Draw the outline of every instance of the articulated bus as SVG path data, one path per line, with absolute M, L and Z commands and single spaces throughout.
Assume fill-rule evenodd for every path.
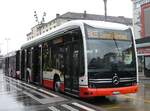
M 121 24 L 106 22 L 95 21 L 85 20 L 74 20 L 76 21 L 71 21 L 64 24 L 22 45 L 20 52 L 20 68 L 21 72 L 19 77 L 22 80 L 42 86 L 47 88 L 66 93 L 83 98 L 87 97 L 106 96 L 120 94 L 135 93 L 138 89 L 137 80 L 138 82 L 137 69 L 137 64 L 136 49 L 133 35 L 130 27 Z
M 4 72 L 6 76 L 12 77 L 18 79 L 19 79 L 20 71 L 20 65 L 19 67 L 20 61 L 19 63 L 20 57 L 20 51 L 18 50 L 16 51 L 14 51 L 9 53 L 5 56 L 3 62 L 4 62 L 4 66 L 3 69 L 4 67 Z

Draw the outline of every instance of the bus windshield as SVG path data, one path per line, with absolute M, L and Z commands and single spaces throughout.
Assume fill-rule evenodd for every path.
M 114 71 L 117 70 L 119 71 L 128 70 L 128 71 L 134 69 L 135 71 L 135 57 L 133 44 L 132 40 L 131 29 L 121 30 L 103 29 L 91 27 L 92 26 L 88 26 L 86 27 L 87 37 L 87 53 L 88 65 L 88 69 L 95 69 L 111 71 L 114 70 Z

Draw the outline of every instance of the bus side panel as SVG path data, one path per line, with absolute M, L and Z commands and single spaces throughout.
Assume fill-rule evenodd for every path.
M 53 89 L 53 80 L 43 80 L 43 86 L 49 89 Z
M 61 92 L 64 92 L 64 82 L 61 82 L 60 86 L 61 84 L 60 88 Z

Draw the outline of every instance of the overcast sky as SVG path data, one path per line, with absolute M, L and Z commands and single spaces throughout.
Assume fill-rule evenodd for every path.
M 34 11 L 37 11 L 38 16 L 40 21 L 43 13 L 43 12 L 47 12 L 46 21 L 50 21 L 51 19 L 55 18 L 56 14 L 56 13 L 63 14 L 69 11 L 70 12 L 77 12 L 81 13 L 85 11 L 86 9 L 87 13 L 94 14 L 104 14 L 104 7 L 103 0 L 1 0 L 0 3 L 0 47 L 2 51 L 2 53 L 6 53 L 7 51 L 7 47 L 5 38 L 10 38 L 8 46 L 10 52 L 11 51 L 17 49 L 26 41 L 26 34 L 30 32 L 31 27 L 32 27 L 36 24 L 34 16 Z M 119 16 L 132 17 L 132 1 L 130 0 L 107 0 L 107 5 L 108 9 L 107 11 L 108 15 L 115 16 Z

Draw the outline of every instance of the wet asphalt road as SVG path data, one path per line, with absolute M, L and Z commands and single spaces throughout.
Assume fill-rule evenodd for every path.
M 139 87 L 139 91 L 135 94 L 120 95 L 114 96 L 104 97 L 93 99 L 90 100 L 92 101 L 86 101 L 89 103 L 100 107 L 108 111 L 150 111 L 150 79 L 148 80 L 145 81 L 147 82 L 143 82 L 141 83 L 140 81 Z
M 68 97 L 66 96 L 67 95 L 54 93 L 53 91 L 49 91 L 50 95 L 45 94 L 25 86 L 25 85 L 3 76 L 3 75 L 0 71 L 0 111 L 102 111 L 102 109 L 106 110 L 107 111 L 150 111 L 150 79 L 145 82 L 140 83 L 138 93 L 134 94 L 122 95 L 113 96 L 97 98 L 85 100 L 80 101 L 75 98 Z M 92 106 L 95 105 L 95 107 Z
M 29 89 L 28 84 L 20 82 L 20 81 L 6 77 L 2 74 L 1 69 L 0 72 L 0 111 L 103 111 L 99 108 L 96 108 L 96 107 L 89 104 L 81 101 L 74 98 L 68 97 L 65 94 L 63 97 L 63 94 L 57 94 L 52 91 L 46 90 L 43 91 L 49 92 L 46 94 L 39 91 L 43 90 L 43 89 L 39 87 L 30 88 Z

